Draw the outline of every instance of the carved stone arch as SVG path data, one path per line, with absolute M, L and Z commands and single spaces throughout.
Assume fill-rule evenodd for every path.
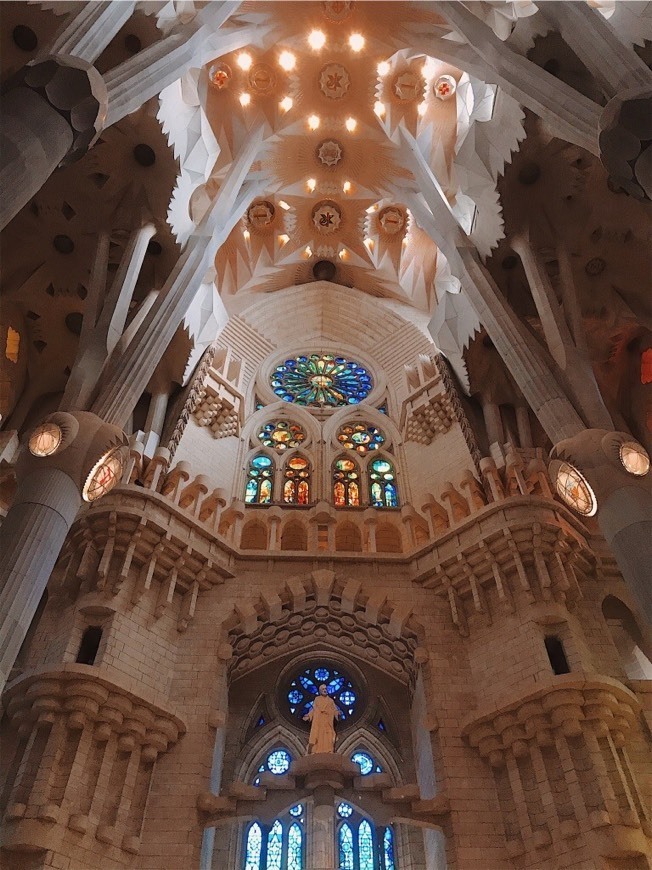
M 242 429 L 242 441 L 246 450 L 260 443 L 257 437 L 257 433 L 262 426 L 269 422 L 277 420 L 284 420 L 299 423 L 306 433 L 306 439 L 302 446 L 312 450 L 322 438 L 321 427 L 318 420 L 304 408 L 300 406 L 281 401 L 277 401 L 268 405 L 251 415 Z
M 239 602 L 235 611 L 223 624 L 233 651 L 230 667 L 230 678 L 234 680 L 275 658 L 304 647 L 308 638 L 314 643 L 322 643 L 348 655 L 354 655 L 412 687 L 416 674 L 417 650 L 425 636 L 424 628 L 407 605 L 396 605 L 379 589 L 368 589 L 357 579 L 339 575 L 327 570 L 317 570 L 306 576 L 288 578 L 279 590 L 267 589 L 256 598 Z
M 383 768 L 383 771 L 389 773 L 396 785 L 400 785 L 405 781 L 401 771 L 401 760 L 396 752 L 392 752 L 387 744 L 367 727 L 365 727 L 345 735 L 342 740 L 337 746 L 337 752 L 349 758 L 357 750 L 366 751 L 375 758 Z
M 324 423 L 323 432 L 324 441 L 334 452 L 342 449 L 336 438 L 336 434 L 341 427 L 346 424 L 361 422 L 371 424 L 382 430 L 386 437 L 384 448 L 391 452 L 395 447 L 402 443 L 401 431 L 389 416 L 380 412 L 377 408 L 365 403 L 353 406 L 343 407 L 336 412 Z M 370 451 L 371 456 L 378 451 Z
M 251 783 L 257 772 L 260 758 L 264 757 L 275 748 L 285 747 L 295 759 L 306 754 L 307 748 L 307 734 L 303 741 L 300 735 L 291 729 L 289 725 L 279 719 L 274 723 L 273 727 L 248 742 L 241 754 L 241 758 L 235 769 L 235 780 Z

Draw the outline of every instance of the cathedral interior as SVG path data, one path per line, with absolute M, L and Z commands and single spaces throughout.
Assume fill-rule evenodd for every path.
M 652 3 L 623 0 L 380 2 L 249 0 L 22 0 L 1 6 L 0 631 L 2 866 L 18 870 L 652 870 L 652 303 Z

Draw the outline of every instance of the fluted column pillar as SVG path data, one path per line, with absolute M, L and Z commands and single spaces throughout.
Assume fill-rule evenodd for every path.
M 312 860 L 309 865 L 314 870 L 337 870 L 338 864 L 336 860 L 335 843 L 335 810 L 332 789 L 325 787 L 315 789 L 315 801 L 312 814 Z M 323 790 L 324 794 L 319 794 Z

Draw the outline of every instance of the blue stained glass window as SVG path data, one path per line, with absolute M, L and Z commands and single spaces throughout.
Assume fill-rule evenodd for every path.
M 393 834 L 392 829 L 388 827 L 385 830 L 383 838 L 383 850 L 385 866 L 383 870 L 396 870 L 396 867 L 394 859 L 394 851 Z
M 353 423 L 342 426 L 339 430 L 337 435 L 337 439 L 344 448 L 355 451 L 359 454 L 364 456 L 370 451 L 375 450 L 382 446 L 385 442 L 385 437 L 381 430 L 375 427 L 365 423 Z
M 245 870 L 260 870 L 260 862 L 262 847 L 262 832 L 258 823 L 253 823 L 248 830 L 246 841 L 246 857 Z
M 282 864 L 283 840 L 283 828 L 281 822 L 277 819 L 270 830 L 267 843 L 267 859 L 266 870 L 281 870 Z
M 374 857 L 373 838 L 371 825 L 365 820 L 360 823 L 358 831 L 359 870 L 374 870 Z
M 373 758 L 368 754 L 364 752 L 355 752 L 350 760 L 359 765 L 361 773 L 364 776 L 369 774 L 376 768 L 378 773 L 380 770 L 379 766 L 375 764 Z
M 288 834 L 288 843 L 287 870 L 302 870 L 303 865 L 302 858 L 302 831 L 300 825 L 295 822 L 290 827 Z
M 313 353 L 305 356 L 298 356 L 277 366 L 272 374 L 270 381 L 274 393 L 282 400 L 306 406 L 329 407 L 357 404 L 365 400 L 372 390 L 373 386 L 371 377 L 364 367 L 358 363 L 332 354 Z
M 348 804 L 342 801 L 338 806 L 337 810 L 338 814 L 341 818 L 349 818 L 353 812 L 353 808 Z
M 395 481 L 395 474 L 393 464 L 386 459 L 379 458 L 371 462 L 369 466 L 370 492 L 370 498 L 372 506 L 377 508 L 394 507 L 398 507 L 398 493 Z
M 265 446 L 274 449 L 278 452 L 281 453 L 288 449 L 299 447 L 305 439 L 305 433 L 302 427 L 298 424 L 284 421 L 274 421 L 264 425 L 258 433 L 258 437 Z
M 292 816 L 297 817 L 301 816 L 303 812 L 303 806 L 302 804 L 298 804 L 290 808 L 289 812 Z
M 353 834 L 351 828 L 345 823 L 339 828 L 339 870 L 354 870 Z
M 273 751 L 268 757 L 267 762 L 267 767 L 269 771 L 276 775 L 280 775 L 286 773 L 290 767 L 291 757 L 287 751 L 282 749 Z
M 304 668 L 291 682 L 286 696 L 288 700 L 290 713 L 298 718 L 303 718 L 311 709 L 315 698 L 318 694 L 320 685 L 326 685 L 328 694 L 334 700 L 346 719 L 354 715 L 358 698 L 357 693 L 347 675 L 334 668 L 322 664 L 312 668 Z
M 259 454 L 250 459 L 247 481 L 245 488 L 245 502 L 249 504 L 265 504 L 270 503 L 272 499 L 273 477 L 273 464 L 272 459 L 268 456 L 263 454 Z

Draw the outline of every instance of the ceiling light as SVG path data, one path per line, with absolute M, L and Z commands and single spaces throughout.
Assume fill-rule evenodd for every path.
M 432 78 L 437 70 L 437 64 L 433 58 L 428 57 L 425 62 L 422 69 L 422 73 L 425 78 Z
M 417 108 L 417 111 L 420 116 L 426 115 L 425 114 L 427 110 L 427 103 L 424 101 L 419 104 Z
M 289 72 L 294 69 L 296 63 L 296 59 L 295 55 L 288 51 L 283 51 L 280 55 L 278 60 L 279 64 L 284 70 Z
M 345 120 L 346 129 L 350 132 L 354 132 L 357 126 L 357 122 L 355 118 L 350 117 Z
M 240 95 L 239 100 L 241 106 L 246 107 L 251 103 L 251 95 L 245 92 Z
M 379 76 L 383 76 L 387 75 L 390 70 L 390 65 L 388 61 L 381 61 L 377 66 L 377 72 Z
M 381 119 L 385 114 L 385 104 L 380 101 L 376 101 L 374 105 L 374 111 L 377 116 Z
M 311 115 L 308 119 L 308 125 L 310 129 L 314 131 L 318 128 L 320 124 L 320 120 L 319 116 L 315 115 Z
M 278 204 L 283 210 L 290 210 L 291 206 L 285 201 L 284 200 L 280 200 L 279 199 Z
M 376 204 L 370 206 L 366 209 L 366 213 L 368 214 L 371 214 L 378 209 Z
M 338 253 L 338 257 L 342 260 L 346 259 L 347 255 L 347 250 L 343 247 Z
M 250 237 L 250 232 L 248 229 L 244 229 L 246 230 L 243 230 L 243 236 L 245 240 L 245 241 L 249 241 Z
M 374 247 L 374 240 L 370 238 L 364 238 L 363 243 L 367 248 L 370 252 L 372 252 Z
M 325 45 L 326 41 L 326 35 L 320 30 L 313 30 L 308 37 L 308 42 L 311 48 L 315 50 L 319 50 Z
M 241 52 L 237 58 L 237 63 L 240 68 L 244 71 L 248 71 L 251 67 L 253 62 L 252 58 L 250 54 L 246 52 Z
M 365 39 L 361 34 L 357 33 L 352 33 L 349 38 L 349 44 L 352 50 L 356 52 L 361 51 L 365 44 Z
M 402 241 L 402 245 L 405 247 L 407 247 L 409 240 L 407 235 L 403 237 Z
M 306 246 L 304 252 L 306 256 L 307 257 L 311 257 L 313 252 L 310 246 Z
M 288 234 L 280 234 L 278 237 L 279 245 L 283 246 L 289 242 L 290 238 Z
M 346 193 L 350 192 L 351 188 L 351 182 L 347 180 L 348 181 L 344 181 L 342 188 L 344 193 Z
M 316 180 L 313 178 L 309 178 L 306 183 L 309 191 L 313 193 L 316 188 Z
M 293 104 L 293 100 L 288 95 L 280 101 L 280 106 L 283 111 L 287 112 L 292 108 Z

